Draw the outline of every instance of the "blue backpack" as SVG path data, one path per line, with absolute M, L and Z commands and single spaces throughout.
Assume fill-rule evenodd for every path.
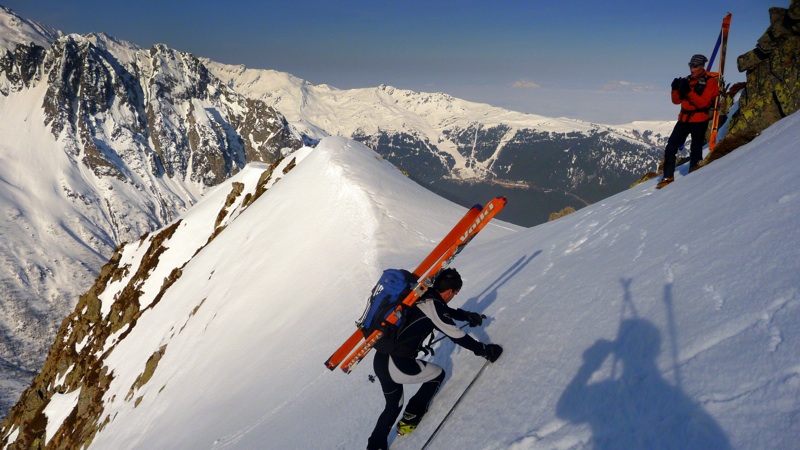
M 403 269 L 386 269 L 373 289 L 364 312 L 357 324 L 366 338 L 375 330 L 380 330 L 386 334 L 393 335 L 402 325 L 405 314 L 401 314 L 394 326 L 384 321 L 397 306 L 401 304 L 417 283 L 417 277 L 412 273 Z M 388 340 L 382 338 L 381 341 Z

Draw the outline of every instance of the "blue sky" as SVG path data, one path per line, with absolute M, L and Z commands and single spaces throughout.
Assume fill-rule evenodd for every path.
M 668 99 L 669 84 L 674 77 L 688 75 L 687 62 L 693 53 L 711 54 L 724 14 L 733 13 L 726 68 L 728 82 L 744 81 L 745 77 L 736 70 L 736 57 L 752 49 L 769 24 L 769 7 L 788 7 L 790 0 L 614 1 L 532 1 L 415 0 L 397 1 L 365 0 L 319 1 L 195 0 L 191 2 L 141 0 L 136 2 L 85 0 L 0 0 L 23 17 L 42 22 L 68 33 L 104 32 L 147 48 L 158 42 L 224 63 L 285 71 L 316 84 L 326 83 L 341 89 L 386 85 L 426 92 L 443 92 L 459 97 L 525 112 L 612 123 L 634 120 L 673 120 L 678 112 Z

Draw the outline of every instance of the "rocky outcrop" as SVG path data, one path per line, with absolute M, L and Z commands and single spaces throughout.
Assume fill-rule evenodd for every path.
M 738 57 L 737 65 L 740 72 L 746 72 L 746 83 L 739 83 L 724 90 L 720 104 L 721 118 L 728 121 L 726 134 L 700 164 L 701 167 L 728 154 L 737 148 L 751 141 L 769 126 L 800 109 L 800 0 L 792 0 L 789 9 L 776 7 L 769 9 L 771 24 L 758 41 L 755 49 Z M 632 185 L 634 186 L 644 181 L 654 178 L 663 173 L 663 159 L 656 172 L 648 172 Z M 728 119 L 726 116 L 733 103 L 733 98 L 741 91 L 738 108 Z M 688 158 L 678 160 L 678 165 L 684 164 Z
M 10 432 L 0 436 L 0 443 L 6 444 L 13 433 L 14 445 L 21 448 L 77 448 L 89 442 L 99 426 L 97 422 L 102 412 L 102 398 L 113 377 L 103 366 L 104 358 L 135 324 L 136 320 L 142 313 L 137 299 L 140 293 L 136 283 L 129 283 L 116 299 L 107 317 L 102 313 L 100 296 L 110 283 L 122 279 L 130 268 L 128 265 L 120 265 L 121 249 L 118 249 L 102 270 L 94 285 L 80 300 L 75 310 L 63 323 L 44 366 L 11 412 L 3 427 Z M 166 248 L 164 244 L 180 224 L 179 220 L 153 237 L 143 237 L 139 244 L 149 246 L 134 277 L 138 284 L 147 279 L 150 270 L 157 265 L 160 255 Z M 48 419 L 45 409 L 52 401 L 69 393 L 75 393 L 78 397 L 75 407 L 57 434 L 53 436 L 45 436 Z M 165 288 L 179 277 L 179 273 L 174 277 L 164 280 Z
M 182 241 L 178 234 L 184 224 L 181 219 L 157 232 L 143 236 L 139 240 L 119 247 L 100 272 L 93 285 L 80 299 L 73 312 L 63 321 L 43 367 L 0 426 L 0 448 L 38 449 L 42 448 L 73 449 L 88 447 L 98 431 L 115 419 L 115 414 L 107 408 L 109 387 L 118 375 L 108 367 L 108 359 L 148 312 L 161 302 L 169 288 L 182 277 L 185 265 L 208 245 L 221 231 L 294 166 L 293 158 L 289 161 L 279 160 L 264 169 L 256 182 L 247 187 L 242 182 L 230 181 L 230 188 L 223 206 L 217 213 L 207 241 L 192 253 L 164 256 L 175 244 L 170 243 L 171 239 Z M 142 400 L 142 388 L 150 382 L 163 356 L 170 351 L 169 345 L 165 343 L 157 346 L 144 362 L 121 400 L 138 406 Z M 187 321 L 199 311 L 205 300 L 201 299 L 189 315 Z M 146 295 L 149 285 L 159 286 L 154 294 Z M 165 259 L 172 265 L 160 272 Z M 173 330 L 173 336 L 182 332 L 182 328 Z M 53 414 L 54 409 L 62 411 L 65 415 Z M 280 163 L 284 166 L 282 172 L 276 170 Z M 169 274 L 162 278 L 155 273 Z
M 0 73 L 5 76 L 4 82 L 0 84 L 0 94 L 7 96 L 11 92 L 16 92 L 29 87 L 41 79 L 41 65 L 45 52 L 44 48 L 35 44 L 19 44 L 14 51 L 6 50 L 0 59 Z
M 749 142 L 772 124 L 800 109 L 800 0 L 792 0 L 789 9 L 774 7 L 769 10 L 771 24 L 758 41 L 754 50 L 738 57 L 737 64 L 740 72 L 746 72 L 747 81 L 739 102 L 739 109 L 731 116 L 726 135 L 704 162 L 706 164 L 724 155 Z

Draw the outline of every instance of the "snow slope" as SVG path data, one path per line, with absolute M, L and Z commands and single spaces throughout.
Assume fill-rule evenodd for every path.
M 795 448 L 800 431 L 800 264 L 796 256 L 800 253 L 800 181 L 793 170 L 800 162 L 795 146 L 800 139 L 800 115 L 794 114 L 771 127 L 752 143 L 687 177 L 682 166 L 675 183 L 657 192 L 652 180 L 559 220 L 526 230 L 495 221 L 455 260 L 466 284 L 452 304 L 490 316 L 481 328 L 468 330 L 479 340 L 500 343 L 506 351 L 500 360 L 487 368 L 429 447 L 442 449 L 619 448 Z M 213 190 L 183 217 L 139 302 L 149 304 L 170 268 L 183 266 L 183 275 L 116 345 L 109 339 L 107 365 L 115 376 L 103 399 L 109 423 L 98 433 L 89 448 L 363 448 L 384 400 L 378 384 L 369 383 L 371 357 L 349 375 L 325 370 L 323 361 L 350 332 L 377 275 L 386 266 L 414 266 L 464 211 L 417 186 L 360 144 L 341 138 L 328 138 L 241 215 L 232 215 L 226 229 L 196 255 L 234 180 L 250 186 L 258 171 L 253 166 Z M 416 433 L 394 442 L 393 449 L 418 449 L 423 445 L 484 362 L 444 341 L 433 358 L 449 375 Z M 137 375 L 158 348 L 166 349 L 148 383 L 135 389 Z M 135 272 L 137 245 L 126 246 L 122 257 Z M 57 405 L 72 405 L 74 387 L 59 395 Z M 0 429 L 13 442 L 20 430 Z M 111 301 L 117 285 L 110 285 L 103 301 Z M 64 417 L 63 408 L 53 407 L 53 418 Z

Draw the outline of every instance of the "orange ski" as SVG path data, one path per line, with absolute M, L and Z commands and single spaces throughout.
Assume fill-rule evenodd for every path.
M 719 125 L 720 105 L 722 96 L 724 95 L 725 88 L 723 78 L 728 36 L 732 15 L 731 13 L 728 13 L 723 20 L 721 32 L 721 43 L 719 65 L 718 80 L 720 92 L 715 101 L 711 132 L 709 140 L 709 152 L 713 152 L 716 146 L 717 137 Z
M 389 325 L 398 322 L 402 308 L 411 306 L 418 300 L 433 283 L 434 279 L 441 269 L 446 268 L 454 258 L 485 226 L 505 205 L 508 200 L 504 197 L 497 197 L 487 204 L 474 220 L 467 228 L 458 233 L 456 238 L 428 268 L 422 268 L 425 272 L 413 290 L 393 312 L 389 314 L 385 320 Z M 383 334 L 379 329 L 369 335 L 356 351 L 341 363 L 341 369 L 346 373 L 352 372 L 356 366 L 369 352 L 377 341 Z
M 470 227 L 481 212 L 483 206 L 476 204 L 466 212 L 462 218 L 413 272 L 419 279 L 440 257 L 443 252 L 448 248 Z M 364 337 L 361 329 L 356 329 L 354 333 L 333 353 L 325 363 L 326 367 L 331 370 L 335 369 L 341 362 L 359 343 Z

